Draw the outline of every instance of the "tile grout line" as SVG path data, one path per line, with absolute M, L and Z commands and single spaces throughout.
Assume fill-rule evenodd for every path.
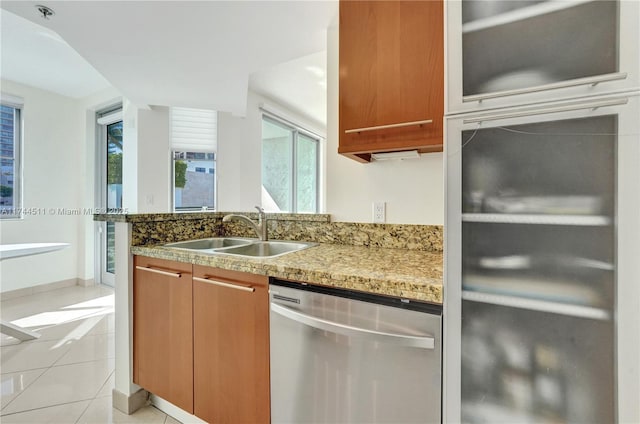
M 113 359 L 116 357 L 106 357 L 108 358 L 103 358 L 84 360 L 80 360 L 76 362 L 61 364 L 54 364 L 50 367 L 48 368 L 57 368 L 82 364 L 93 362 L 110 361 L 108 360 Z
M 8 407 L 9 405 L 19 397 L 32 385 L 38 380 L 42 377 L 48 368 L 38 368 L 33 370 L 29 370 L 27 371 L 43 370 L 38 377 L 37 377 L 29 384 L 17 395 L 1 408 L 0 412 L 0 416 L 2 416 L 1 411 Z M 20 372 L 26 372 L 24 371 L 17 371 Z M 11 373 L 6 373 L 9 374 Z
M 18 411 L 6 414 L 1 414 L 0 416 L 7 416 L 41 409 L 63 405 L 66 405 L 80 402 L 89 401 L 89 403 L 83 412 L 78 419 L 82 417 L 82 416 L 93 400 L 97 399 L 97 396 L 108 381 L 111 376 L 115 371 L 111 371 L 103 383 L 96 392 L 93 397 L 89 398 L 76 400 L 68 402 L 65 402 L 49 405 Z M 7 404 L 2 410 L 6 408 L 17 399 L 22 396 L 26 392 L 27 388 L 31 386 L 35 381 L 30 384 L 24 390 Z M 36 380 L 40 379 L 46 372 L 55 367 L 52 365 L 45 370 Z M 103 361 L 104 360 L 90 361 L 84 361 L 87 362 L 94 362 Z M 76 364 L 65 364 L 59 366 L 74 365 Z
M 0 375 L 4 375 L 11 374 L 26 372 L 40 370 L 47 370 L 51 367 L 49 366 L 45 367 L 40 367 L 27 369 L 23 369 L 5 372 L 2 372 Z
M 77 424 L 82 418 L 86 413 L 93 403 L 97 398 L 97 394 L 100 393 L 101 390 L 104 385 L 108 380 L 111 375 L 110 373 L 109 376 L 105 382 L 96 393 L 96 396 L 88 402 L 87 406 L 85 408 L 82 412 L 78 417 L 74 424 Z
M 13 412 L 1 415 L 1 417 L 6 417 L 14 415 L 19 414 L 35 411 L 48 408 L 66 405 L 89 401 L 89 404 L 93 399 L 89 398 L 87 399 L 81 399 L 68 402 L 64 402 L 51 405 L 42 406 L 29 409 L 20 411 Z
M 108 382 L 112 375 L 114 375 L 115 371 L 115 368 L 107 377 L 105 381 L 100 387 L 98 390 L 94 399 L 97 399 L 98 394 L 99 394 Z

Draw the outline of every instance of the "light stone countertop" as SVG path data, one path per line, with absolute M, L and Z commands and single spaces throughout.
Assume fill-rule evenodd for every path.
M 289 280 L 329 286 L 378 294 L 425 301 L 438 304 L 442 304 L 443 280 L 443 259 L 442 252 L 436 252 L 402 249 L 368 247 L 336 244 L 321 243 L 317 246 L 273 258 L 249 258 L 230 255 L 201 253 L 158 246 L 131 246 L 132 254 L 258 274 Z

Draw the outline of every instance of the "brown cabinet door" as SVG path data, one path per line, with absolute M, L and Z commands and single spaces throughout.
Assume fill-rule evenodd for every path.
M 196 372 L 194 378 L 194 397 L 195 415 L 210 423 L 223 424 L 270 423 L 269 342 L 269 306 L 267 277 L 194 265 L 194 364 Z
M 343 1 L 340 5 L 339 98 L 339 123 L 340 135 L 339 152 L 355 159 L 365 161 L 369 160 L 367 153 L 376 152 L 406 150 L 416 148 L 422 152 L 442 151 L 443 135 L 444 89 L 444 20 L 442 0 L 402 1 Z M 349 133 L 349 130 L 409 123 L 431 119 L 432 123 Z
M 193 413 L 193 317 L 192 302 L 193 298 L 191 264 L 135 256 L 134 263 L 133 303 L 134 382 L 150 392 L 172 403 L 186 411 Z

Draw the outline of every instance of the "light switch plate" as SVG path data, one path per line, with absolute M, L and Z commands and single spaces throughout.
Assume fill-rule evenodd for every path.
M 386 219 L 386 207 L 385 202 L 374 202 L 373 205 L 373 222 L 376 223 L 385 223 Z

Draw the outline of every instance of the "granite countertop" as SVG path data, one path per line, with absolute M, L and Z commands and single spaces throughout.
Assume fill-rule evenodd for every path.
M 412 299 L 441 304 L 443 287 L 443 259 L 442 252 L 387 248 L 381 248 L 321 243 L 314 247 L 273 258 L 249 258 L 219 254 L 214 255 L 158 246 L 131 246 L 132 254 L 196 264 L 264 275 L 284 279 Z

